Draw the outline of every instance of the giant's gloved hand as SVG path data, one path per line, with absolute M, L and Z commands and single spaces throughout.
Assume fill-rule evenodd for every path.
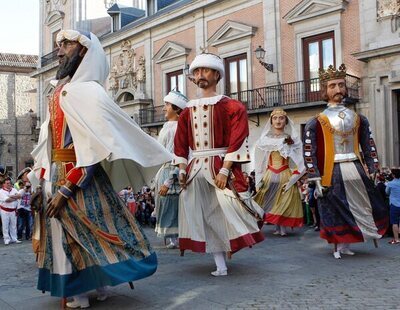
M 324 195 L 324 191 L 325 193 L 327 189 L 321 185 L 321 178 L 319 177 L 315 178 L 311 178 L 307 180 L 310 182 L 314 182 L 316 186 L 315 189 L 314 194 L 315 198 L 322 198 Z
M 321 185 L 321 181 L 320 180 L 316 180 L 315 182 L 316 186 L 315 191 L 317 198 L 322 198 L 324 195 L 324 191 L 326 191 L 326 188 Z

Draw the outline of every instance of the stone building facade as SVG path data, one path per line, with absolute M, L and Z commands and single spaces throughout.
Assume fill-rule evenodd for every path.
M 367 110 L 375 134 L 381 161 L 385 166 L 400 166 L 400 146 L 399 142 L 400 130 L 400 36 L 400 0 L 380 0 L 374 1 L 360 0 L 360 6 L 363 7 L 363 14 L 360 14 L 360 26 L 361 44 L 359 50 L 352 54 L 363 63 L 362 87 L 363 91 L 363 97 L 362 108 Z
M 197 97 L 196 88 L 185 71 L 196 55 L 204 51 L 219 54 L 225 63 L 227 75 L 219 84 L 219 92 L 240 100 L 247 106 L 250 129 L 250 145 L 254 144 L 266 123 L 271 110 L 276 107 L 283 107 L 301 130 L 308 119 L 322 110 L 325 104 L 319 97 L 318 68 L 345 63 L 348 69 L 347 83 L 350 93 L 349 103 L 351 107 L 367 115 L 377 136 L 378 149 L 384 165 L 394 164 L 397 157 L 396 140 L 392 132 L 396 127 L 397 118 L 392 118 L 390 127 L 382 134 L 381 121 L 391 118 L 392 111 L 378 108 L 384 99 L 376 103 L 378 91 L 370 89 L 379 81 L 386 91 L 380 86 L 380 96 L 391 96 L 392 101 L 396 100 L 398 78 L 395 41 L 398 21 L 393 14 L 388 17 L 378 17 L 396 9 L 388 4 L 399 1 L 338 0 L 181 0 L 174 1 L 148 0 L 144 1 L 132 1 L 132 6 L 145 11 L 143 16 L 123 25 L 123 14 L 129 14 L 129 10 L 114 5 L 120 1 L 106 1 L 110 19 L 101 20 L 111 24 L 110 33 L 101 33 L 100 38 L 110 63 L 110 75 L 105 87 L 115 102 L 150 134 L 156 136 L 164 121 L 162 109 L 163 97 L 172 89 L 177 89 L 190 98 Z M 46 108 L 46 96 L 51 89 L 48 82 L 54 77 L 57 60 L 53 51 L 55 31 L 62 28 L 77 28 L 76 11 L 78 0 L 42 1 L 42 56 L 41 66 L 35 74 L 39 79 L 38 93 L 41 120 Z M 255 52 L 259 46 L 266 51 L 262 62 L 274 66 L 270 72 L 261 64 Z M 389 58 L 370 57 L 369 50 L 379 48 L 393 59 L 387 63 Z M 389 148 L 385 140 L 387 136 L 393 137 L 393 147 Z M 108 29 L 106 24 L 101 29 Z
M 36 109 L 36 93 L 35 95 L 36 84 L 35 80 L 30 77 L 30 73 L 36 69 L 38 56 L 0 53 L 0 165 L 5 166 L 11 175 L 14 176 L 22 169 L 33 164 L 30 154 L 37 139 L 37 119 L 35 111 Z

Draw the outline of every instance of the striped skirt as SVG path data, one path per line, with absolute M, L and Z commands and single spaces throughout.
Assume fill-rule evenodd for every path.
M 86 189 L 78 189 L 68 201 L 68 204 L 58 219 L 40 216 L 40 237 L 38 253 L 39 276 L 37 289 L 44 291 L 49 291 L 52 296 L 67 297 L 80 294 L 104 286 L 113 286 L 147 277 L 154 273 L 157 267 L 157 260 L 156 255 L 152 250 L 146 237 L 133 216 L 113 189 L 111 184 L 100 164 L 96 170 L 92 181 Z M 59 163 L 53 163 L 53 171 L 57 171 L 57 165 L 63 165 Z M 56 172 L 52 180 L 54 185 L 58 177 Z

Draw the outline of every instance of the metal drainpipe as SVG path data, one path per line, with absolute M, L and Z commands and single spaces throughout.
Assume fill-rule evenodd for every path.
M 281 69 L 278 65 L 279 58 L 278 39 L 278 22 L 279 12 L 277 12 L 276 5 L 276 0 L 274 0 L 274 4 L 275 20 L 275 49 L 276 47 L 275 56 L 275 63 L 277 75 L 277 80 L 278 84 L 281 84 L 279 70 Z
M 18 171 L 18 127 L 17 112 L 16 93 L 16 73 L 14 73 L 14 110 L 15 128 L 15 148 L 16 152 L 15 156 L 16 168 L 15 174 L 17 177 Z

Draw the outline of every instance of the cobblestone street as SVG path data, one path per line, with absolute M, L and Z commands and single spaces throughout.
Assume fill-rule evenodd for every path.
M 91 295 L 91 307 L 97 309 L 274 309 L 400 309 L 399 301 L 397 295 L 399 291 L 398 273 L 400 246 L 387 245 L 387 238 L 380 241 L 378 250 L 374 248 L 373 243 L 357 244 L 351 248 L 357 252 L 354 257 L 345 256 L 340 260 L 335 260 L 331 254 L 331 249 L 313 230 L 304 229 L 293 233 L 286 238 L 272 236 L 272 226 L 266 226 L 263 231 L 267 234 L 267 240 L 251 249 L 236 253 L 228 265 L 229 277 L 213 278 L 209 273 L 214 270 L 213 260 L 210 255 L 203 255 L 187 252 L 184 257 L 179 257 L 179 251 L 165 249 L 161 240 L 156 238 L 152 229 L 145 230 L 158 254 L 159 264 L 157 272 L 149 278 L 135 282 L 135 289 L 131 290 L 127 284 L 111 288 L 111 296 L 104 302 L 96 301 L 95 294 Z M 2 275 L 0 283 L 0 309 L 60 309 L 60 299 L 42 293 L 36 290 L 36 269 L 30 243 L 24 242 L 20 245 L 0 246 L 1 268 Z

